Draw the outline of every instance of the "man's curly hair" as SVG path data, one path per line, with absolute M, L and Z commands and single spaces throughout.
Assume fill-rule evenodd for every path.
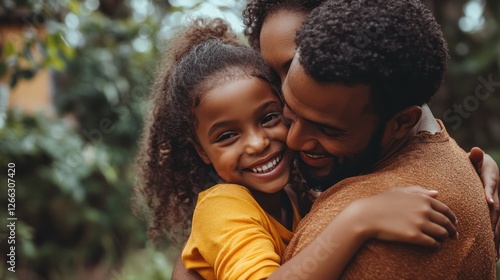
M 249 2 L 243 12 L 243 21 L 245 26 L 244 33 L 247 37 L 252 48 L 260 51 L 260 35 L 263 23 L 267 17 L 280 11 L 301 12 L 308 13 L 325 1 L 326 0 L 254 0 Z
M 142 210 L 141 202 L 147 204 L 151 218 L 149 234 L 154 241 L 169 240 L 182 241 L 187 236 L 197 194 L 201 191 L 216 184 L 219 178 L 212 166 L 204 163 L 197 154 L 193 144 L 197 142 L 194 125 L 196 121 L 193 110 L 199 103 L 205 92 L 217 85 L 245 77 L 255 77 L 267 82 L 275 93 L 279 94 L 279 79 L 265 63 L 258 52 L 242 44 L 230 29 L 227 23 L 220 19 L 209 20 L 199 19 L 182 29 L 169 43 L 169 47 L 159 67 L 159 72 L 151 94 L 151 106 L 148 117 L 145 123 L 140 150 L 137 160 L 138 179 L 135 196 L 136 210 Z M 297 180 L 297 176 L 291 179 Z
M 382 118 L 388 119 L 401 110 L 412 105 L 422 105 L 429 101 L 439 88 L 447 67 L 448 52 L 446 43 L 439 25 L 429 10 L 418 0 L 334 0 L 325 3 L 311 13 L 305 20 L 295 40 L 300 54 L 299 60 L 306 73 L 319 82 L 338 82 L 346 84 L 364 84 L 371 87 L 373 105 Z

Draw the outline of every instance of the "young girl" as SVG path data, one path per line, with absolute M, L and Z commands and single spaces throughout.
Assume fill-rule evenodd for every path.
M 290 261 L 280 267 L 282 253 L 300 219 L 294 192 L 285 186 L 300 182 L 293 167 L 293 154 L 286 146 L 287 126 L 282 117 L 282 105 L 278 88 L 279 80 L 266 65 L 258 53 L 240 43 L 224 22 L 217 19 L 209 22 L 198 20 L 180 32 L 172 41 L 154 91 L 153 107 L 143 148 L 147 151 L 142 161 L 142 179 L 146 182 L 143 190 L 154 213 L 151 233 L 157 236 L 164 231 L 175 233 L 176 229 L 187 229 L 186 220 L 190 216 L 194 199 L 198 195 L 192 222 L 192 231 L 182 254 L 183 261 L 187 268 L 195 270 L 205 279 L 256 279 L 285 277 L 295 268 L 310 264 L 318 267 L 306 275 L 311 279 L 331 279 L 332 275 L 338 275 L 361 244 L 371 237 L 391 241 L 404 241 L 436 248 L 444 237 L 455 234 L 454 215 L 444 204 L 432 198 L 435 192 L 422 190 L 420 194 L 398 190 L 359 200 L 343 211 L 314 242 Z M 420 210 L 423 205 L 430 208 L 434 217 L 442 217 L 432 221 Z

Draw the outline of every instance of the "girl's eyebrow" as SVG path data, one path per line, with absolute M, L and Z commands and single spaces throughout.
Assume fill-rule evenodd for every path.
M 208 132 L 209 136 L 215 132 L 218 129 L 222 127 L 231 125 L 236 122 L 235 121 L 227 120 L 223 120 L 225 121 L 221 121 L 217 122 L 211 126 Z M 281 104 L 278 102 L 274 100 L 269 100 L 271 101 L 266 102 L 261 105 L 255 110 L 254 115 L 258 115 L 269 107 L 276 104 L 281 108 Z
M 209 130 L 208 133 L 209 136 L 215 132 L 218 129 L 222 127 L 228 126 L 234 123 L 234 121 L 219 121 L 212 125 Z
M 277 105 L 281 107 L 282 107 L 280 103 L 274 100 L 271 100 L 267 102 L 262 104 L 255 112 L 257 113 L 265 110 L 272 105 L 278 104 Z

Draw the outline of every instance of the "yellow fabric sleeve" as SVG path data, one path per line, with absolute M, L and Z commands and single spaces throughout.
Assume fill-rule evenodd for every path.
M 281 264 L 281 255 L 293 234 L 267 214 L 258 204 L 247 189 L 238 185 L 222 184 L 213 187 L 199 195 L 195 211 L 194 211 L 191 235 L 182 253 L 182 258 L 186 268 L 196 270 L 204 279 L 265 279 Z

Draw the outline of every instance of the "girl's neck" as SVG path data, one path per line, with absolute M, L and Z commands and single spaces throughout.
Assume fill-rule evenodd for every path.
M 290 203 L 285 203 L 286 201 L 290 201 L 284 189 L 278 192 L 270 194 L 252 190 L 250 190 L 254 198 L 262 208 L 266 212 L 288 229 L 291 230 L 292 226 L 291 222 L 293 219 L 293 210 Z

